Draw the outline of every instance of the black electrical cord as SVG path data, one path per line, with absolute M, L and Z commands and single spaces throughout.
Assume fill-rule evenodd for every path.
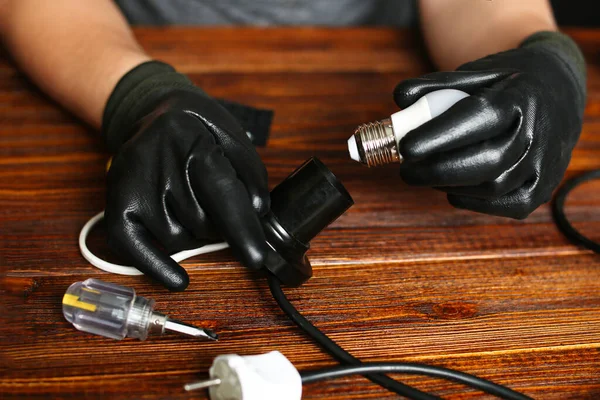
M 343 364 L 358 366 L 362 365 L 361 361 L 350 354 L 341 347 L 317 328 L 299 313 L 295 307 L 291 304 L 283 292 L 279 281 L 273 274 L 267 273 L 270 290 L 275 300 L 285 314 L 309 336 L 314 340 L 328 353 L 339 362 Z M 367 374 L 366 377 L 375 383 L 389 390 L 407 398 L 418 400 L 437 400 L 439 397 L 431 395 L 381 374 Z
M 600 170 L 594 170 L 585 173 L 566 182 L 559 190 L 556 195 L 552 206 L 553 216 L 558 227 L 561 231 L 569 240 L 575 244 L 580 245 L 592 250 L 597 253 L 600 253 L 600 243 L 595 242 L 583 235 L 572 226 L 565 214 L 564 207 L 567 196 L 573 189 L 586 182 L 591 180 L 600 178 Z
M 463 373 L 440 367 L 435 367 L 419 364 L 402 363 L 366 364 L 351 355 L 317 328 L 298 312 L 285 295 L 277 278 L 269 272 L 267 276 L 270 290 L 275 300 L 285 314 L 299 327 L 312 338 L 327 352 L 339 362 L 347 365 L 336 368 L 310 372 L 301 375 L 303 383 L 315 382 L 319 380 L 354 374 L 360 374 L 383 387 L 407 398 L 416 400 L 427 399 L 439 399 L 439 397 L 431 395 L 397 381 L 379 373 L 400 372 L 410 374 L 416 374 L 437 377 L 457 381 L 507 400 L 524 400 L 530 398 L 508 388 L 469 374 Z
M 329 379 L 352 375 L 360 375 L 376 373 L 397 373 L 430 376 L 455 381 L 505 399 L 518 400 L 531 400 L 531 398 L 508 388 L 475 376 L 445 368 L 413 363 L 364 363 L 359 366 L 342 366 L 314 371 L 309 371 L 301 373 L 303 385 Z

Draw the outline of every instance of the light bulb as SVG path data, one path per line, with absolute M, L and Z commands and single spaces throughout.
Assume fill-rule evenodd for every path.
M 395 113 L 389 118 L 375 122 L 364 124 L 358 127 L 355 132 L 348 140 L 348 148 L 351 159 L 371 167 L 395 162 L 402 163 L 402 157 L 399 150 L 399 142 L 407 133 L 443 113 L 460 100 L 468 96 L 465 92 L 453 89 L 443 89 L 426 94 L 408 108 Z

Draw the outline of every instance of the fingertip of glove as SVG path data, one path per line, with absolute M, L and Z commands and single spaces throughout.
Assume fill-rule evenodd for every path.
M 419 86 L 415 85 L 415 79 L 408 79 L 397 84 L 393 92 L 393 97 L 396 104 L 401 108 L 406 108 L 413 104 L 420 96 L 420 90 Z
M 179 292 L 184 291 L 189 285 L 189 276 L 183 267 L 169 258 L 169 260 L 163 265 L 158 268 L 153 269 L 155 279 L 156 279 L 165 287 L 170 291 Z
M 268 247 L 265 240 L 261 243 L 259 242 L 251 244 L 246 245 L 242 250 L 241 259 L 243 265 L 252 270 L 259 270 L 264 266 L 268 251 Z
M 251 196 L 252 205 L 254 209 L 261 217 L 267 214 L 270 209 L 270 196 L 267 191 L 266 197 L 264 194 L 258 194 Z
M 175 292 L 180 292 L 185 290 L 189 285 L 189 277 L 187 273 L 174 273 L 165 276 L 161 279 L 161 283 L 169 290 Z
M 448 193 L 450 194 L 447 194 L 447 200 L 452 207 L 459 209 L 465 209 L 465 206 L 462 201 L 460 196 L 453 194 Z
M 412 162 L 424 157 L 427 155 L 426 149 L 421 145 L 422 142 L 419 137 L 421 135 L 410 135 L 410 131 L 399 143 L 398 148 L 400 154 L 405 162 L 406 161 Z

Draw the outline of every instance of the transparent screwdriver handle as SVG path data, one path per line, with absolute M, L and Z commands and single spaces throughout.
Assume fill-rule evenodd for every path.
M 144 341 L 147 337 L 150 329 L 158 328 L 162 331 L 166 318 L 161 314 L 153 312 L 154 306 L 154 300 L 135 295 L 135 289 L 105 282 L 95 279 L 87 279 L 86 281 L 73 283 L 67 290 L 63 298 L 63 313 L 66 319 L 75 326 L 78 330 L 119 340 L 128 337 L 137 338 Z

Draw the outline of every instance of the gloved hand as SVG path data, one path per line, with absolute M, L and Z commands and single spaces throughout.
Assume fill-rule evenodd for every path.
M 520 47 L 462 65 L 456 72 L 439 72 L 401 82 L 394 91 L 395 102 L 402 108 L 409 106 L 425 94 L 439 89 L 452 88 L 467 92 L 470 96 L 460 101 L 443 114 L 408 133 L 400 142 L 399 149 L 404 161 L 401 167 L 401 176 L 409 184 L 435 187 L 448 193 L 448 201 L 456 207 L 494 215 L 523 219 L 542 204 L 550 200 L 552 192 L 562 180 L 581 130 L 586 94 L 585 62 L 576 44 L 565 35 L 554 32 L 540 32 L 526 39 Z
M 266 170 L 247 135 L 234 118 L 224 108 L 168 65 L 156 62 L 150 62 L 134 68 L 120 82 L 109 99 L 103 120 L 103 134 L 110 149 L 114 154 L 107 177 L 107 201 L 105 215 L 110 247 L 127 258 L 135 267 L 172 290 L 184 290 L 190 281 L 185 270 L 167 255 L 224 238 L 228 241 L 235 255 L 249 268 L 256 269 L 261 267 L 267 251 L 265 237 L 259 218 L 269 210 L 270 202 Z

